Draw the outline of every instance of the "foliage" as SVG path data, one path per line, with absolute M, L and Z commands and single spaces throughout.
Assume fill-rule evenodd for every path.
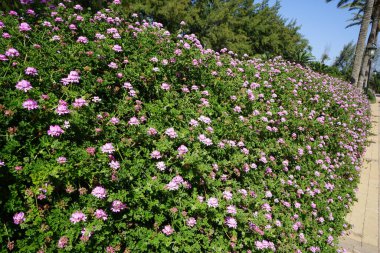
M 161 24 L 126 16 L 116 0 L 106 9 L 93 15 L 74 3 L 61 4 L 54 10 L 45 9 L 36 15 L 27 6 L 1 16 L 0 89 L 0 183 L 0 245 L 1 251 L 32 252 L 255 252 L 333 251 L 337 246 L 337 239 L 346 225 L 344 218 L 353 201 L 370 122 L 369 102 L 350 84 L 278 58 L 266 62 L 246 57 L 240 60 L 234 57 L 234 52 L 223 49 L 218 52 L 203 48 L 198 39 L 181 31 L 172 35 L 161 28 Z
M 355 48 L 355 44 L 352 42 L 349 43 L 343 46 L 343 48 L 339 55 L 335 60 L 333 64 L 333 66 L 338 68 L 343 74 L 349 76 L 351 73 L 353 64 Z
M 247 53 L 254 55 L 266 54 L 272 57 L 280 55 L 287 59 L 295 60 L 296 62 L 299 52 L 310 53 L 311 49 L 307 41 L 299 32 L 299 28 L 293 20 L 289 22 L 280 16 L 279 11 L 280 6 L 279 2 L 272 6 L 269 5 L 267 0 L 257 4 L 253 1 L 241 0 L 216 0 L 212 1 L 208 0 L 196 0 L 192 1 L 184 0 L 168 0 L 164 1 L 156 0 L 129 0 L 125 2 L 125 10 L 129 15 L 135 12 L 148 19 L 160 22 L 170 31 L 176 31 L 181 28 L 190 34 L 194 33 L 206 46 L 218 50 L 227 48 L 241 55 Z M 182 20 L 186 22 L 186 28 L 179 26 Z
M 369 102 L 373 104 L 376 103 L 376 96 L 373 90 L 369 89 L 366 90 L 366 94 L 368 98 L 368 100 L 371 101 Z
M 375 70 L 372 74 L 371 79 L 370 77 L 369 87 L 376 93 L 380 93 L 380 73 L 376 71 L 375 73 Z

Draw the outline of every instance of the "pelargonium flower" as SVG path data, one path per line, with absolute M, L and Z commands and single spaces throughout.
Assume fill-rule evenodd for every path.
M 111 48 L 116 52 L 122 52 L 123 51 L 121 46 L 119 45 L 115 45 Z
M 214 208 L 218 207 L 218 199 L 214 197 L 212 197 L 208 199 L 207 204 L 209 207 L 214 207 Z
M 191 217 L 187 219 L 186 222 L 187 226 L 192 227 L 194 227 L 195 226 L 197 222 L 195 218 L 193 217 Z
M 101 151 L 104 153 L 113 154 L 111 153 L 115 152 L 115 149 L 112 144 L 113 143 L 107 143 L 101 147 Z
M 237 213 L 236 208 L 236 207 L 232 205 L 228 205 L 230 206 L 227 206 L 227 211 L 226 209 L 227 213 L 232 214 L 236 214 Z
M 237 226 L 237 222 L 235 218 L 231 217 L 226 217 L 225 222 L 226 225 L 230 228 L 235 228 L 236 230 Z
M 25 221 L 25 216 L 24 212 L 18 212 L 20 213 L 16 213 L 13 217 L 14 224 L 18 225 Z
M 178 190 L 180 185 L 176 182 L 172 180 L 172 181 L 169 182 L 169 183 L 165 185 L 165 189 L 166 189 L 170 191 Z
M 73 104 L 73 105 L 75 108 L 79 108 L 85 106 L 89 105 L 88 104 L 86 100 L 82 98 L 76 98 Z
M 175 232 L 173 228 L 169 225 L 166 225 L 162 231 L 165 235 L 170 235 Z
M 38 73 L 37 69 L 36 69 L 33 67 L 27 67 L 25 70 L 25 74 L 28 75 L 34 76 L 38 75 Z
M 114 62 L 112 62 L 108 64 L 108 68 L 109 67 L 113 69 L 117 69 L 118 67 L 118 65 Z
M 107 214 L 104 210 L 100 209 L 98 209 L 94 212 L 94 216 L 98 219 L 103 219 L 104 221 L 108 219 L 108 215 Z
M 61 39 L 61 37 L 57 35 L 55 35 L 50 39 L 53 41 L 60 41 Z
M 75 10 L 79 10 L 82 11 L 83 9 L 83 7 L 81 5 L 77 4 L 73 7 Z
M 8 61 L 8 59 L 5 55 L 1 54 L 0 55 L 0 61 Z
M 109 164 L 109 165 L 111 168 L 116 170 L 120 168 L 120 163 L 118 161 L 112 160 Z
M 177 133 L 175 132 L 174 128 L 168 128 L 167 130 L 166 128 L 165 134 L 166 134 L 171 138 L 173 139 L 174 138 L 178 137 Z
M 128 122 L 129 125 L 139 125 L 140 123 L 139 119 L 135 117 L 132 117 Z
M 223 194 L 223 198 L 227 200 L 231 200 L 233 195 L 232 194 L 230 191 L 224 191 Z
M 91 193 L 92 195 L 100 199 L 101 199 L 105 198 L 107 193 L 106 189 L 100 186 L 98 186 L 94 188 Z
M 74 212 L 71 216 L 70 221 L 75 224 L 76 223 L 80 222 L 81 221 L 86 221 L 87 218 L 85 214 L 84 213 L 80 211 L 78 211 Z
M 32 89 L 33 88 L 29 81 L 25 80 L 22 80 L 18 82 L 15 87 L 17 88 L 15 89 L 21 90 L 25 92 L 26 92 Z
M 12 48 L 8 49 L 5 53 L 6 56 L 11 57 L 18 57 L 20 55 L 18 51 L 16 49 Z
M 29 24 L 25 22 L 24 22 L 20 24 L 19 27 L 19 31 L 23 32 L 32 30 Z
M 112 202 L 112 205 L 111 210 L 114 212 L 119 212 L 127 207 L 126 206 L 126 205 L 121 202 L 122 201 L 116 200 Z
M 170 90 L 171 86 L 170 85 L 166 83 L 162 83 L 161 86 L 162 89 L 167 91 Z
M 115 117 L 112 117 L 109 122 L 113 124 L 114 125 L 116 125 L 120 123 L 120 122 L 119 118 Z
M 66 163 L 67 160 L 66 157 L 59 157 L 58 156 L 57 161 L 59 164 L 63 164 Z
M 210 124 L 211 123 L 211 119 L 208 117 L 202 115 L 197 119 L 206 124 Z
M 60 238 L 57 244 L 58 249 L 59 248 L 61 248 L 61 249 L 66 247 L 68 243 L 68 237 L 64 236 L 60 237 Z
M 60 100 L 58 105 L 55 111 L 58 115 L 69 114 L 70 112 L 70 111 L 67 106 L 67 102 L 66 102 L 62 100 Z
M 151 127 L 151 129 L 150 127 L 147 131 L 147 134 L 151 136 L 156 135 L 158 133 L 156 129 Z
M 158 162 L 157 162 L 156 166 L 159 170 L 164 171 L 166 168 L 165 163 L 162 161 Z
M 183 156 L 184 155 L 188 152 L 188 148 L 186 146 L 182 145 L 177 149 L 179 156 Z
M 84 36 L 79 36 L 77 40 L 78 44 L 79 43 L 87 44 L 88 42 L 88 38 Z
M 189 123 L 190 125 L 195 127 L 199 125 L 198 121 L 197 121 L 193 119 L 191 119 Z
M 47 130 L 48 135 L 53 136 L 59 136 L 64 133 L 64 130 L 58 125 L 54 125 L 50 126 L 50 127 L 48 131 Z
M 160 152 L 157 150 L 155 150 L 150 154 L 152 158 L 157 159 L 161 158 L 162 157 Z
M 209 146 L 213 144 L 212 140 L 208 138 L 203 134 L 202 134 L 198 136 L 198 140 L 200 141 L 207 146 Z
M 61 80 L 62 84 L 66 86 L 67 85 L 71 83 L 79 83 L 80 79 L 79 73 L 76 71 L 70 71 L 69 76 L 68 74 L 67 78 L 62 78 Z
M 24 101 L 22 105 L 23 107 L 24 108 L 28 110 L 33 110 L 38 108 L 39 107 L 36 101 L 31 99 L 26 99 L 28 100 Z

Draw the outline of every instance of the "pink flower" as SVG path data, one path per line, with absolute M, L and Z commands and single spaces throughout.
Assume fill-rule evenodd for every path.
M 232 214 L 236 214 L 237 213 L 236 208 L 236 207 L 232 205 L 228 205 L 230 206 L 227 206 L 227 213 Z
M 116 200 L 112 202 L 112 205 L 111 210 L 114 212 L 119 212 L 127 207 L 126 206 L 126 205 L 121 202 L 122 201 Z
M 68 242 L 68 237 L 64 236 L 60 237 L 60 238 L 57 244 L 58 249 L 59 248 L 61 248 L 61 249 L 66 247 Z
M 86 221 L 87 218 L 85 214 L 84 213 L 80 211 L 78 211 L 74 212 L 71 216 L 70 221 L 75 224 L 76 223 L 80 222 L 81 221 Z
M 230 228 L 232 228 L 236 229 L 237 227 L 237 222 L 235 218 L 231 217 L 227 217 L 225 220 L 225 224 Z
M 151 136 L 156 135 L 157 134 L 157 130 L 153 128 L 149 128 L 147 131 L 147 134 Z
M 175 132 L 174 128 L 168 128 L 167 130 L 166 128 L 165 134 L 169 136 L 169 137 L 173 139 L 174 138 L 178 137 L 177 133 Z
M 62 100 L 61 101 L 60 99 L 59 104 L 56 109 L 55 111 L 58 115 L 69 114 L 70 112 L 70 111 L 67 106 L 67 102 L 66 102 Z
M 15 87 L 17 88 L 15 89 L 21 90 L 25 92 L 26 92 L 32 89 L 33 88 L 29 81 L 25 80 L 22 80 L 18 82 Z
M 197 119 L 206 124 L 211 124 L 211 119 L 208 117 L 201 115 L 203 116 L 201 116 Z
M 162 231 L 164 234 L 168 236 L 169 235 L 170 235 L 175 232 L 173 228 L 169 225 L 166 225 Z
M 77 40 L 78 44 L 79 43 L 87 44 L 88 43 L 88 39 L 87 38 L 83 36 L 79 36 Z
M 157 162 L 156 166 L 159 170 L 164 171 L 166 168 L 165 163 L 161 161 L 159 162 Z
M 104 153 L 113 154 L 111 153 L 115 152 L 115 149 L 112 144 L 113 143 L 107 143 L 101 147 L 101 151 Z
M 162 83 L 161 86 L 162 89 L 167 91 L 170 90 L 171 86 L 170 85 L 166 83 Z
M 170 191 L 178 190 L 180 185 L 176 182 L 172 180 L 173 181 L 171 181 L 165 186 L 165 190 L 166 189 Z
M 98 186 L 94 188 L 91 193 L 92 195 L 100 199 L 101 199 L 105 198 L 107 193 L 105 188 L 101 187 L 102 186 Z
M 113 124 L 114 125 L 116 125 L 120 123 L 120 120 L 118 118 L 114 117 L 112 117 L 109 122 Z
M 83 9 L 84 8 L 80 5 L 78 4 L 73 7 L 75 10 L 79 10 L 82 11 Z
M 86 100 L 82 98 L 76 98 L 73 104 L 73 105 L 75 108 L 79 108 L 85 106 L 89 105 L 88 104 Z
M 25 74 L 28 75 L 34 76 L 38 75 L 38 71 L 34 68 L 32 67 L 27 67 L 25 70 Z
M 79 83 L 80 77 L 78 72 L 76 71 L 70 71 L 70 72 L 67 78 L 62 78 L 61 81 L 63 85 L 67 85 L 71 83 Z
M 123 51 L 121 46 L 119 45 L 114 45 L 112 49 L 116 52 L 122 52 Z
M 134 117 L 132 117 L 128 122 L 129 125 L 139 125 L 140 123 L 138 118 Z
M 103 219 L 104 221 L 108 219 L 108 216 L 105 211 L 101 209 L 97 209 L 94 213 L 94 216 L 98 219 Z
M 117 69 L 118 67 L 118 65 L 116 63 L 112 62 L 109 64 L 108 63 L 108 67 L 112 68 L 113 69 Z
M 223 194 L 223 198 L 227 200 L 231 200 L 233 195 L 232 194 L 230 191 L 224 191 Z
M 16 49 L 12 48 L 8 49 L 5 53 L 6 56 L 11 57 L 16 57 L 20 55 L 20 54 Z
M 86 152 L 90 155 L 94 156 L 95 154 L 96 149 L 93 147 L 88 147 L 87 149 L 86 147 Z
M 16 213 L 13 217 L 14 224 L 18 225 L 25 221 L 25 214 L 22 212 L 18 212 L 20 213 Z
M 59 164 L 63 164 L 66 163 L 67 160 L 66 157 L 59 157 L 58 156 L 57 161 Z
M 120 163 L 118 161 L 112 160 L 109 164 L 109 165 L 111 168 L 116 170 L 120 168 Z
M 189 123 L 190 125 L 195 127 L 199 125 L 198 121 L 197 121 L 193 119 L 191 119 Z
M 179 156 L 182 156 L 188 152 L 188 150 L 186 146 L 182 145 L 177 149 Z
M 38 108 L 39 107 L 36 101 L 31 99 L 26 99 L 28 100 L 24 101 L 22 105 L 23 107 L 24 108 L 28 110 L 33 110 Z
M 213 144 L 212 140 L 208 138 L 203 134 L 202 134 L 198 136 L 198 140 L 200 141 L 207 146 L 209 146 Z
M 213 197 L 212 197 L 208 199 L 207 204 L 209 207 L 213 207 L 214 208 L 218 207 L 218 202 L 217 198 Z
M 187 219 L 186 222 L 187 226 L 192 227 L 194 227 L 195 226 L 197 222 L 195 218 L 193 217 L 191 217 Z
M 59 125 L 53 125 L 51 126 L 50 127 L 48 131 L 47 130 L 48 135 L 53 136 L 60 136 L 63 132 L 64 134 L 64 130 L 62 129 L 61 128 Z
M 19 26 L 19 29 L 21 32 L 28 31 L 32 30 L 28 23 L 23 22 L 23 24 L 22 22 Z
M 157 150 L 155 150 L 150 154 L 152 158 L 157 159 L 161 158 L 162 157 L 159 151 Z

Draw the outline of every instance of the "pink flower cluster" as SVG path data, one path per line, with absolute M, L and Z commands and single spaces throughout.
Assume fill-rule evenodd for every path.
M 79 83 L 80 79 L 79 73 L 76 71 L 70 71 L 69 75 L 65 78 L 63 78 L 61 79 L 61 83 L 66 86 L 67 85 L 73 83 Z

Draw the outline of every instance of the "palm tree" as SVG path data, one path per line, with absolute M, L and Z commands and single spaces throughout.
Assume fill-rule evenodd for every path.
M 369 25 L 371 20 L 375 0 L 367 0 L 363 12 L 363 18 L 360 24 L 360 30 L 357 43 L 356 44 L 355 54 L 352 73 L 351 76 L 351 82 L 357 86 L 359 85 L 358 81 L 361 68 L 366 47 L 366 38 L 368 30 Z M 355 6 L 361 0 L 339 0 L 337 7 L 342 8 L 351 6 Z M 326 2 L 330 2 L 333 0 L 326 0 Z
M 375 3 L 372 15 L 372 21 L 371 30 L 368 38 L 367 45 L 370 45 L 377 44 L 377 39 L 380 27 L 379 21 L 380 17 L 380 0 L 375 0 Z M 366 79 L 368 75 L 368 72 L 370 68 L 371 60 L 369 55 L 368 54 L 364 54 L 363 60 L 358 81 L 358 85 L 359 87 L 363 87 L 367 80 Z

